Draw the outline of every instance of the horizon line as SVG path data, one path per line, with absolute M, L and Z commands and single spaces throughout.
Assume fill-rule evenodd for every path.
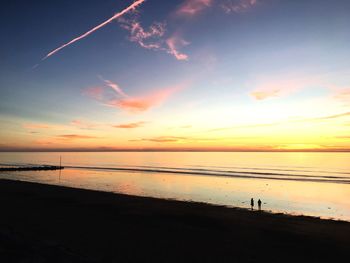
M 160 148 L 155 148 L 133 149 L 95 149 L 73 148 L 69 149 L 65 148 L 59 149 L 61 148 L 48 149 L 38 148 L 40 149 L 26 148 L 7 148 L 1 149 L 0 147 L 0 153 L 13 152 L 328 152 L 345 153 L 350 152 L 350 149 L 341 149 L 337 148 L 329 149 L 233 149 L 222 149 L 218 148 L 208 149 L 177 149 L 172 148 L 168 149 Z

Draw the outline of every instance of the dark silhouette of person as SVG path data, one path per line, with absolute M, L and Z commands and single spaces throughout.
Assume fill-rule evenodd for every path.
M 251 210 L 253 210 L 254 204 L 254 200 L 255 199 L 251 198 Z
M 258 201 L 258 209 L 261 210 L 261 205 L 262 203 L 260 199 Z

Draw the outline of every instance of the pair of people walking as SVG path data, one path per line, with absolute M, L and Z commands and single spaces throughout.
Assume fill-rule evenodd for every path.
M 251 210 L 255 209 L 254 208 L 254 200 L 255 199 L 251 198 Z M 257 203 L 258 203 L 258 209 L 261 210 L 261 205 L 262 203 L 260 199 L 259 199 Z

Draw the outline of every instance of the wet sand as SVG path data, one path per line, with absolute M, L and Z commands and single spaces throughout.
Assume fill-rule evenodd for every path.
M 297 262 L 340 262 L 349 257 L 350 231 L 350 223 L 307 217 L 299 217 L 215 206 L 206 204 L 147 198 L 24 182 L 0 180 L 0 262 Z

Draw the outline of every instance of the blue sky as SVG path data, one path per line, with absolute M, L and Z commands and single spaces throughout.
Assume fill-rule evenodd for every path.
M 110 147 L 115 148 L 216 148 L 229 147 L 233 149 L 250 148 L 283 149 L 295 144 L 303 148 L 316 148 L 343 149 L 349 146 L 347 131 L 350 121 L 346 114 L 332 120 L 332 129 L 327 128 L 321 134 L 319 125 L 330 126 L 326 117 L 350 112 L 350 52 L 348 46 L 350 42 L 350 1 L 221 0 L 189 0 L 167 1 L 154 0 L 140 1 L 139 5 L 85 37 L 46 57 L 52 51 L 93 28 L 136 2 L 109 0 L 101 1 L 5 1 L 0 12 L 2 40 L 0 44 L 0 122 L 3 128 L 0 134 L 2 148 L 7 149 Z M 298 135 L 294 139 L 289 128 L 280 126 L 268 131 L 255 128 L 248 131 L 231 130 L 218 134 L 208 134 L 208 130 L 245 125 L 264 125 L 273 122 L 298 126 Z M 323 118 L 328 122 L 305 125 L 287 122 L 296 119 Z M 235 140 L 246 134 L 247 138 L 241 141 Z M 113 89 L 112 84 L 117 86 L 123 94 Z

